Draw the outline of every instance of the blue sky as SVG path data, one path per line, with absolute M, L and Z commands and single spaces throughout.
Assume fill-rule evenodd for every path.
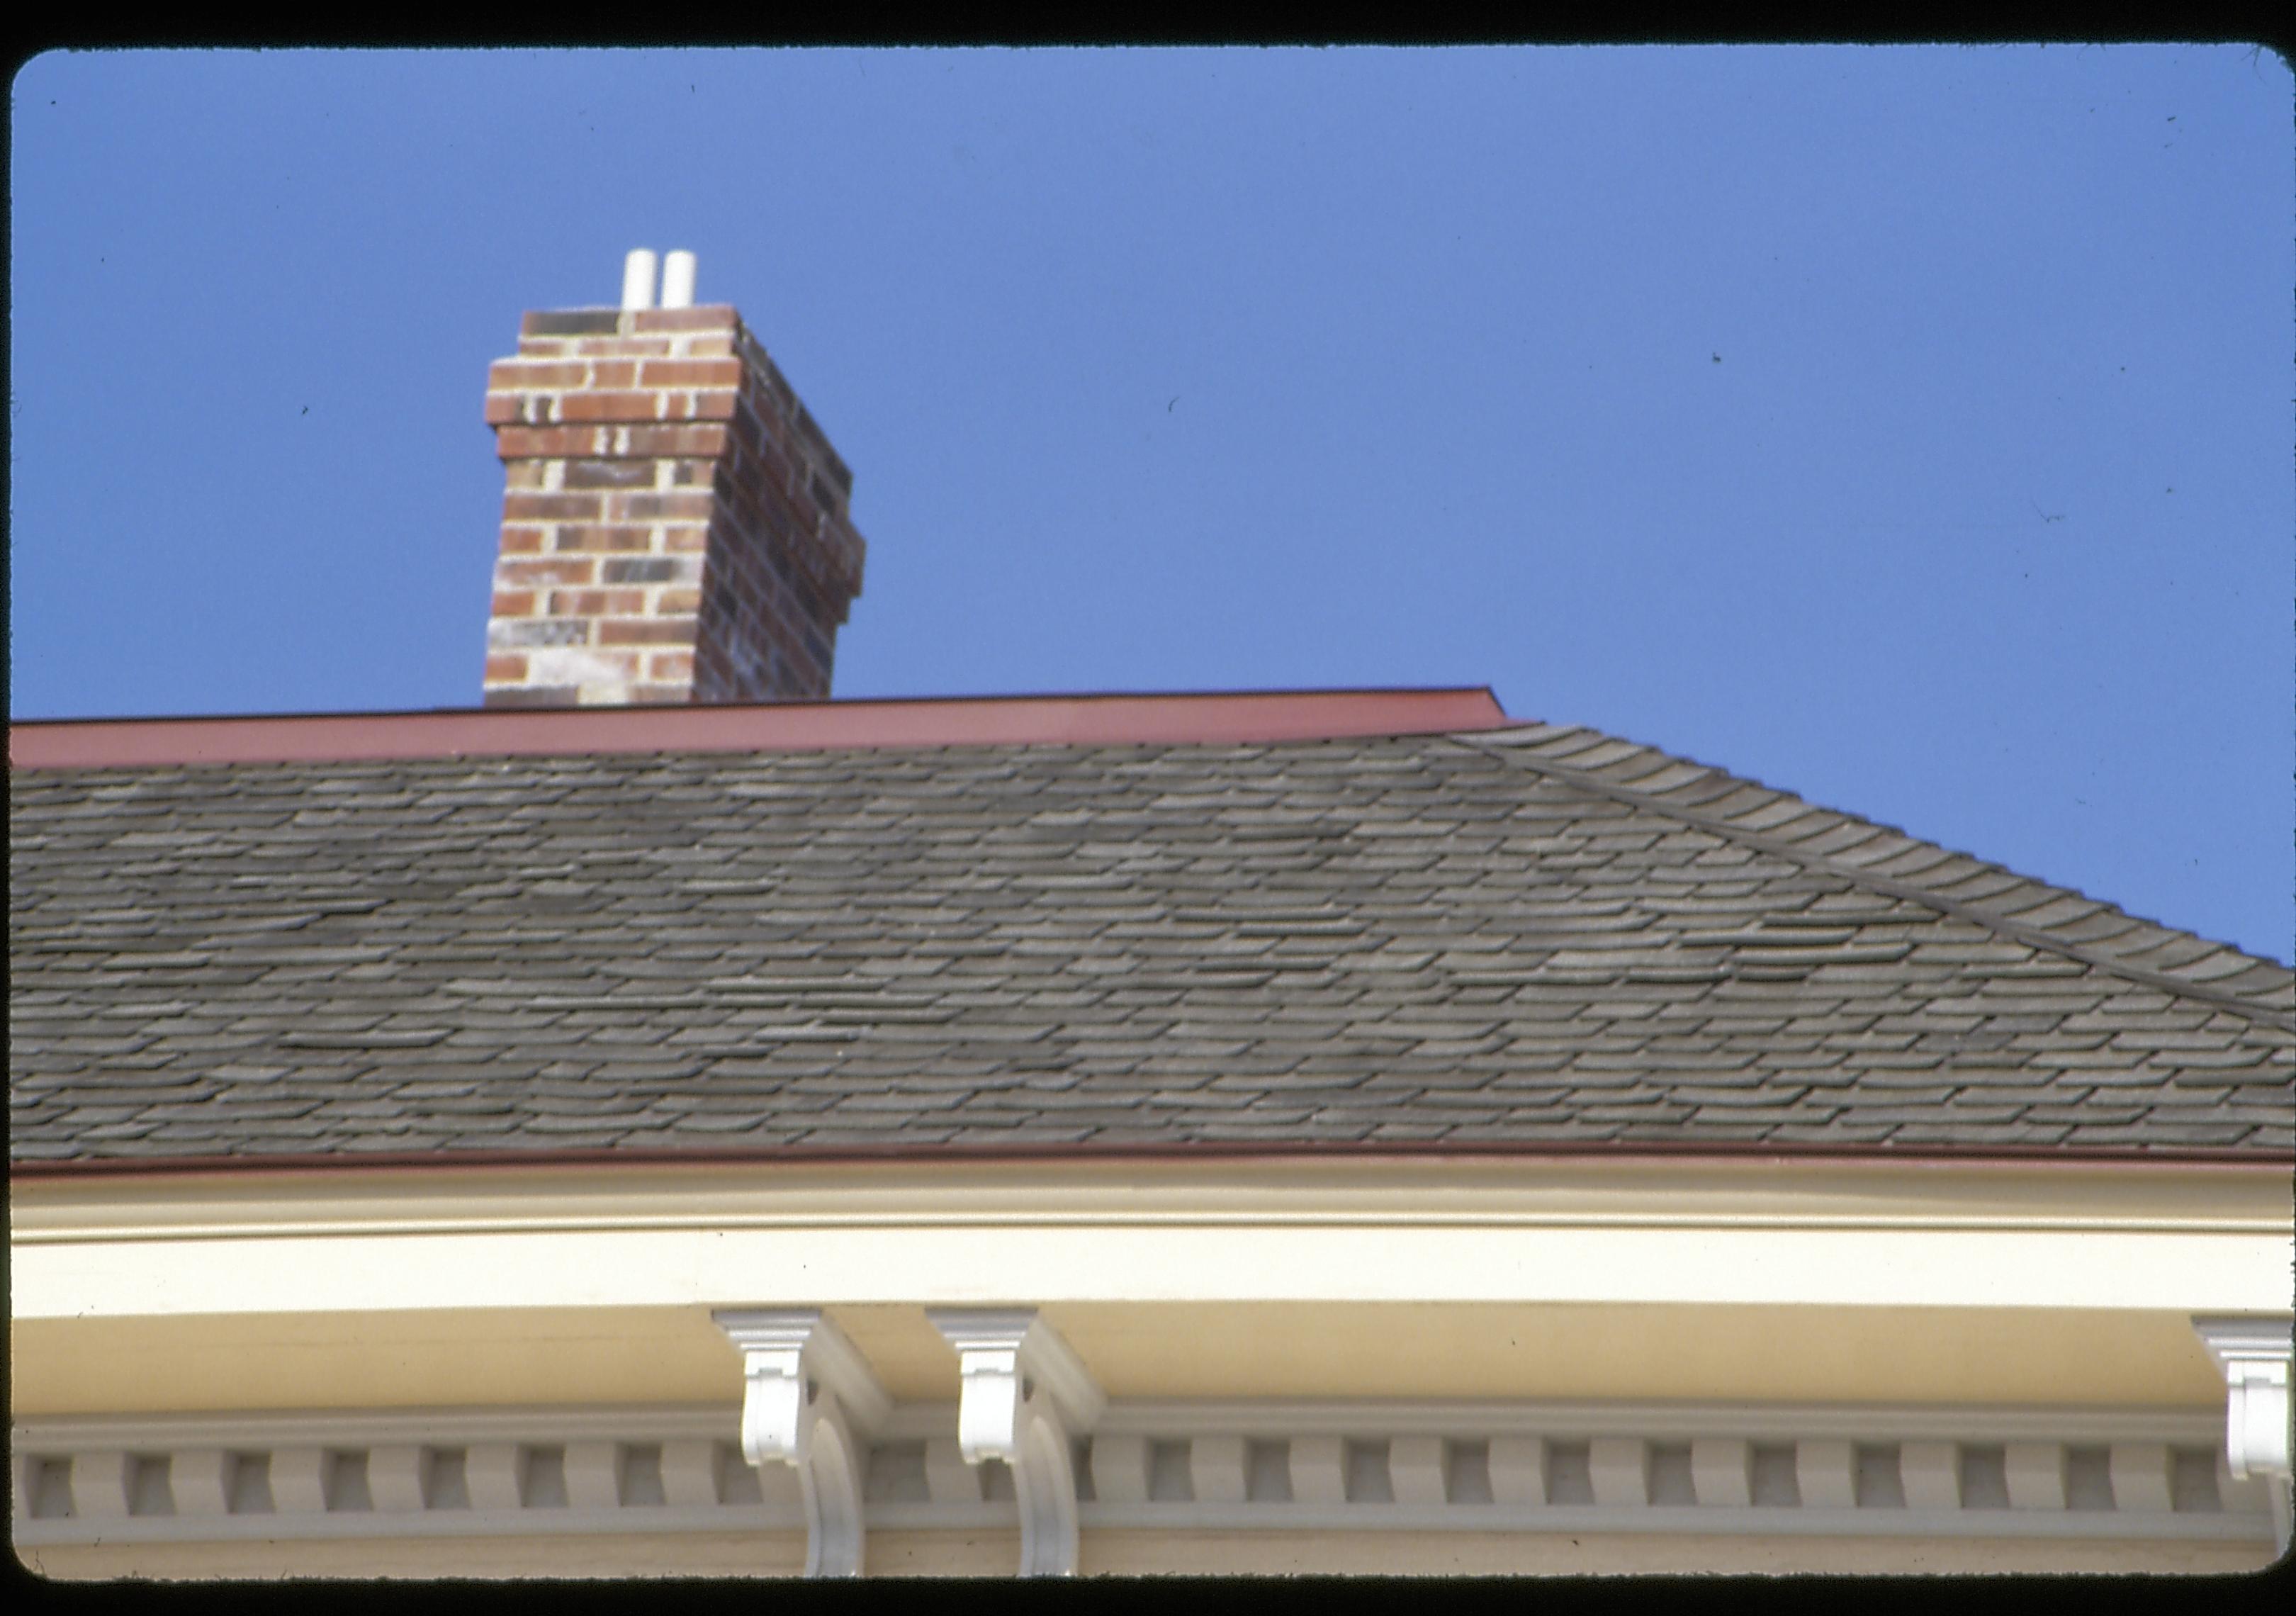
M 1591 725 L 1716 764 L 2286 961 L 2296 882 L 2296 550 L 2292 79 L 2284 60 L 2245 46 L 48 54 L 20 69 L 12 95 L 11 709 L 17 718 L 475 706 L 502 484 L 480 394 L 523 309 L 611 303 L 629 247 L 696 250 L 701 301 L 736 304 L 853 466 L 869 571 L 838 648 L 838 696 L 1489 684 L 1512 715 Z

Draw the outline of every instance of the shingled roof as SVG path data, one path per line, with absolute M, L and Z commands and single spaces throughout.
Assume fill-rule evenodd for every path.
M 1534 725 L 1465 733 L 1233 743 L 996 744 L 17 768 L 11 775 L 11 1155 L 17 1163 L 391 1153 L 1185 1147 L 1663 1147 L 2282 1153 L 2296 1150 L 2296 979 L 2288 969 L 1709 767 L 1580 728 Z

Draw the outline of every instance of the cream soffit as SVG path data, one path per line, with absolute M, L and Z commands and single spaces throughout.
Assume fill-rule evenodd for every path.
M 1707 1402 L 1820 1401 L 1859 1405 L 1877 1397 L 1928 1405 L 2065 1403 L 2112 1408 L 2166 1404 L 2222 1413 L 2225 1384 L 2183 1314 L 2006 1308 L 1573 1306 L 1531 1300 L 1505 1304 L 1054 1303 L 1044 1310 L 1113 1399 L 1367 1398 L 1618 1399 L 1657 1395 Z M 18 1418 L 97 1413 L 539 1404 L 717 1403 L 740 1397 L 743 1361 L 701 1307 L 647 1309 L 491 1308 L 16 1319 L 12 1393 Z M 917 1304 L 832 1308 L 829 1311 L 897 1399 L 931 1400 L 955 1396 L 952 1351 Z M 745 1298 L 802 1305 L 804 1296 Z

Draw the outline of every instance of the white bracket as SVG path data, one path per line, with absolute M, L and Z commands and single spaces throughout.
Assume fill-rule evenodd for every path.
M 1078 1505 L 1071 1441 L 1095 1425 L 1107 1400 L 1079 1358 L 1033 1309 L 928 1309 L 928 1318 L 960 1357 L 959 1450 L 968 1464 L 998 1458 L 1012 1467 L 1021 1520 L 1021 1576 L 1074 1575 L 1078 1563 Z
M 2248 1317 L 2194 1317 L 2192 1324 L 2228 1385 L 2226 1454 L 2227 1470 L 2234 1479 L 2262 1478 L 2271 1497 L 2276 1551 L 2286 1551 L 2292 1538 L 2292 1359 L 2296 1359 L 2296 1334 L 2289 1319 Z
M 741 1449 L 750 1465 L 785 1462 L 798 1469 L 808 1530 L 807 1576 L 858 1576 L 865 1559 L 862 1492 L 868 1433 L 883 1425 L 891 1400 L 858 1350 L 818 1309 L 720 1309 L 711 1317 L 743 1355 L 745 1388 L 741 1425 Z

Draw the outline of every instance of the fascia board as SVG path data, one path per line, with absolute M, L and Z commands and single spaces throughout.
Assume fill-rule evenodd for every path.
M 765 1228 L 1153 1226 L 1562 1227 L 2264 1233 L 2296 1228 L 2296 1192 L 2284 1164 L 1810 1161 L 1788 1159 L 1498 1159 L 1466 1157 L 1198 1161 L 859 1162 L 443 1169 L 391 1173 L 37 1177 L 12 1181 L 12 1236 L 20 1245 L 53 1239 L 150 1240 L 365 1234 L 443 1234 Z
M 1064 1301 L 1515 1301 L 2173 1309 L 2203 1314 L 2280 1311 L 2296 1243 L 2286 1231 L 2167 1232 L 1588 1227 L 1585 1226 L 1008 1226 L 988 1236 L 971 1226 L 791 1227 L 243 1235 L 147 1240 L 60 1235 L 18 1243 L 13 1253 L 12 1314 L 19 1318 L 169 1314 L 351 1312 L 447 1308 L 747 1306 L 764 1295 L 806 1306 L 893 1302 L 956 1306 Z

